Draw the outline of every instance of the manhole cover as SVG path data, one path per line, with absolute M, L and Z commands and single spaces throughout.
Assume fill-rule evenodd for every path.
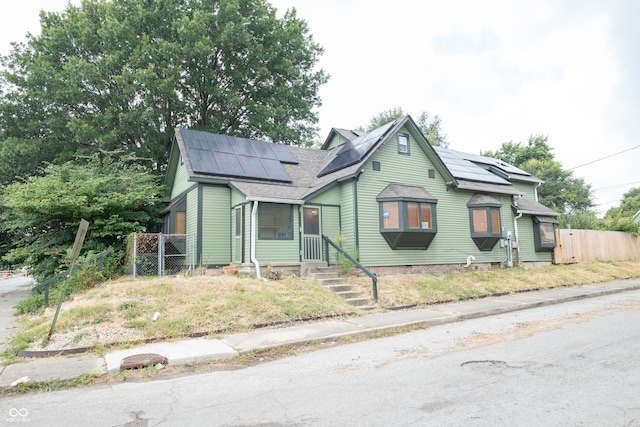
M 159 364 L 168 365 L 168 359 L 162 355 L 150 353 L 140 354 L 132 355 L 122 359 L 120 366 L 120 371 L 131 369 L 137 369 Z

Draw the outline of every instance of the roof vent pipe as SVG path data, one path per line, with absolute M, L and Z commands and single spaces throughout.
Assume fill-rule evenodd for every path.
M 258 201 L 254 201 L 251 214 L 251 228 L 250 251 L 250 256 L 251 262 L 255 265 L 256 273 L 256 277 L 259 279 L 266 280 L 261 276 L 260 269 L 260 265 L 256 257 L 256 220 L 258 204 Z

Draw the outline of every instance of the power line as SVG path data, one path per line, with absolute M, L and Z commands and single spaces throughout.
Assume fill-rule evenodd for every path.
M 636 146 L 619 152 L 597 159 L 589 162 L 572 168 L 566 169 L 566 171 L 569 171 L 574 170 L 581 167 L 595 163 L 606 159 L 623 153 L 629 151 L 639 148 L 640 148 L 640 144 Z
M 640 184 L 640 181 L 635 181 L 637 182 L 633 182 L 624 184 L 620 184 L 612 186 L 595 189 L 591 190 L 593 191 L 597 191 L 610 189 L 620 187 L 628 186 L 638 184 Z

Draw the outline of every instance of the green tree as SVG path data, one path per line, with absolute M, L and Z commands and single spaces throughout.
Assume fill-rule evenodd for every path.
M 309 34 L 306 22 L 298 18 L 294 8 L 278 19 L 275 9 L 264 0 L 84 0 L 79 7 L 70 5 L 61 13 L 41 13 L 41 34 L 28 37 L 27 44 L 14 44 L 12 52 L 3 59 L 0 111 L 0 182 L 11 182 L 16 175 L 26 177 L 36 172 L 42 160 L 57 163 L 71 159 L 76 155 L 89 155 L 99 150 L 119 150 L 134 155 L 152 169 L 163 170 L 175 127 L 181 126 L 251 138 L 261 138 L 289 144 L 305 144 L 317 133 L 315 109 L 321 102 L 317 91 L 329 78 L 315 66 L 323 50 Z
M 591 186 L 585 183 L 584 178 L 573 178 L 573 172 L 564 170 L 560 162 L 556 161 L 551 147 L 546 136 L 537 135 L 529 137 L 527 144 L 508 142 L 502 144 L 500 150 L 481 152 L 481 155 L 500 159 L 530 173 L 544 182 L 537 190 L 540 203 L 560 213 L 568 214 L 586 211 L 594 206 L 591 196 Z
M 540 161 L 554 161 L 554 157 L 553 150 L 548 143 L 548 136 L 537 135 L 530 136 L 526 144 L 510 142 L 503 143 L 500 150 L 494 152 L 490 151 L 483 152 L 482 155 L 490 157 L 498 158 L 508 163 L 518 167 L 533 159 Z
M 94 154 L 88 158 L 79 159 L 59 165 L 50 165 L 43 170 L 41 176 L 35 176 L 6 186 L 0 200 L 3 215 L 0 232 L 11 235 L 12 249 L 2 257 L 5 262 L 15 265 L 31 265 L 36 276 L 43 278 L 67 266 L 69 252 L 73 245 L 76 233 L 81 219 L 89 220 L 90 226 L 82 251 L 101 251 L 111 246 L 122 254 L 127 236 L 133 232 L 149 230 L 157 221 L 160 204 L 157 176 L 149 173 L 133 158 L 127 159 L 119 153 L 101 153 Z
M 447 135 L 441 130 L 441 118 L 437 115 L 430 117 L 426 111 L 423 111 L 416 121 L 416 124 L 423 134 L 432 145 L 446 148 L 450 145 L 447 140 Z M 404 116 L 405 114 L 401 107 L 396 107 L 382 112 L 372 117 L 369 123 L 366 127 L 361 127 L 364 131 L 368 132 L 394 120 Z
M 571 228 L 574 229 L 601 230 L 605 229 L 604 225 L 601 220 L 597 218 L 596 213 L 592 211 L 584 211 L 568 214 L 561 214 L 558 218 L 558 228 L 563 229 Z
M 631 232 L 637 235 L 640 233 L 640 222 L 634 222 L 634 217 L 640 210 L 640 187 L 635 187 L 624 193 L 620 206 L 609 209 L 604 216 L 604 222 L 606 223 L 610 230 Z

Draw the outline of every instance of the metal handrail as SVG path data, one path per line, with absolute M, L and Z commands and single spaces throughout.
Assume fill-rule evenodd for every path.
M 40 289 L 44 287 L 45 289 L 45 304 L 48 304 L 49 290 L 50 285 L 57 280 L 70 275 L 73 271 L 67 270 L 49 278 L 43 282 L 31 288 L 32 293 L 33 292 Z M 112 247 L 111 247 L 106 250 L 92 258 L 80 264 L 73 267 L 74 271 L 79 268 L 87 264 L 96 260 L 100 260 L 99 267 L 99 271 L 103 270 L 102 269 L 102 258 L 114 251 Z
M 376 274 L 371 272 L 363 265 L 361 263 L 346 252 L 326 235 L 322 236 L 324 242 L 325 256 L 327 263 L 329 262 L 329 245 L 330 245 L 343 255 L 357 267 L 370 277 L 372 279 L 373 295 L 374 300 L 377 304 L 378 300 L 377 283 L 377 278 Z

